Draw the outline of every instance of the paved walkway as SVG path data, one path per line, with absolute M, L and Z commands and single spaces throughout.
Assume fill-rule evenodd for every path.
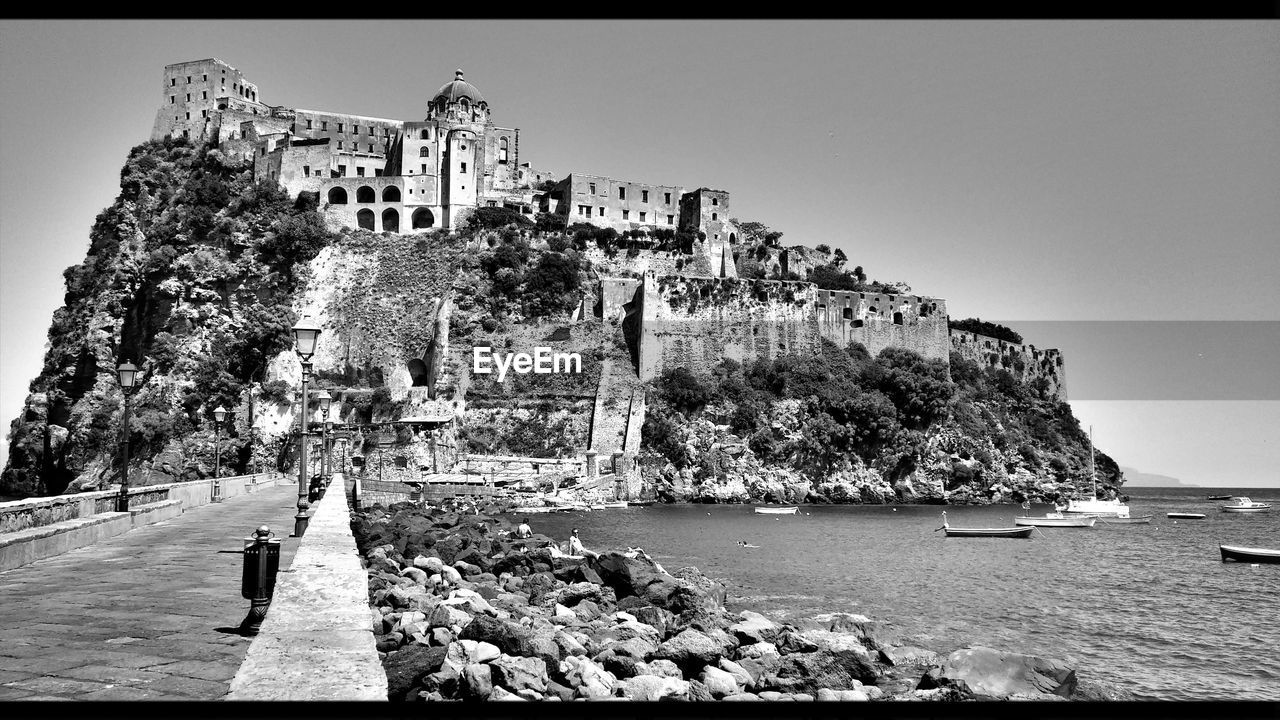
M 291 537 L 297 497 L 296 486 L 274 486 L 195 508 L 180 516 L 0 574 L 0 701 L 59 699 L 98 700 L 215 700 L 223 697 L 252 640 L 235 632 L 250 606 L 240 595 L 243 538 L 265 523 L 282 541 L 281 569 L 289 567 L 299 540 Z

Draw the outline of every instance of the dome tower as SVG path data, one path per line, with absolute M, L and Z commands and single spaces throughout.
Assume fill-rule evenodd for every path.
M 454 80 L 443 85 L 428 104 L 427 120 L 439 120 L 459 122 L 488 123 L 489 118 L 489 106 L 480 93 L 472 84 L 465 81 L 463 71 L 460 69 L 456 71 Z

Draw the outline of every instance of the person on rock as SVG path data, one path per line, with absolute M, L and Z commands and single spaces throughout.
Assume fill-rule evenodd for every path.
M 578 528 L 573 528 L 569 542 L 569 551 L 570 555 L 583 556 L 594 558 L 598 557 L 598 553 L 591 551 L 585 549 L 578 535 Z
M 525 518 L 522 523 L 518 527 L 516 533 L 516 537 L 522 539 L 526 539 L 531 537 L 533 533 L 529 524 L 529 519 Z

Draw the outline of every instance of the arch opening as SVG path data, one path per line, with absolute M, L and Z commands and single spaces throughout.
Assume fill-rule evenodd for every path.
M 346 190 L 340 187 L 333 187 L 328 192 L 327 196 L 329 204 L 348 204 L 348 198 Z
M 434 217 L 432 212 L 426 208 L 418 208 L 412 213 L 412 229 L 422 229 L 431 228 L 434 224 Z
M 388 208 L 382 212 L 382 229 L 386 232 L 399 232 L 399 214 L 394 208 Z
M 372 203 L 376 202 L 376 193 L 371 186 L 360 186 L 356 192 L 356 199 L 357 203 Z
M 401 199 L 401 194 L 399 188 L 394 186 L 388 186 L 383 190 L 382 199 L 385 202 L 399 202 Z

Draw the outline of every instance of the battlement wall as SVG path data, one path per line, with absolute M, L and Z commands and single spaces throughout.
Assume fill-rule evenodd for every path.
M 652 379 L 668 368 L 683 366 L 694 372 L 707 372 L 726 357 L 748 365 L 758 359 L 775 357 L 780 354 L 816 352 L 819 341 L 816 307 L 817 288 L 809 283 L 706 277 L 664 276 L 646 274 L 642 284 L 642 322 L 639 347 L 639 375 L 642 380 Z
M 874 356 L 887 347 L 897 347 L 911 350 L 925 357 L 948 361 L 950 349 L 945 301 L 940 298 L 906 295 L 827 290 L 817 290 L 816 309 L 821 335 L 843 347 L 858 341 Z
M 1048 382 L 1048 392 L 1063 401 L 1067 401 L 1065 366 L 1063 354 L 1058 349 L 1038 349 L 1033 345 L 1019 344 L 967 331 L 953 329 L 949 331 L 950 349 L 968 359 L 978 363 L 980 367 L 1003 368 L 1020 381 L 1029 384 L 1040 377 Z

